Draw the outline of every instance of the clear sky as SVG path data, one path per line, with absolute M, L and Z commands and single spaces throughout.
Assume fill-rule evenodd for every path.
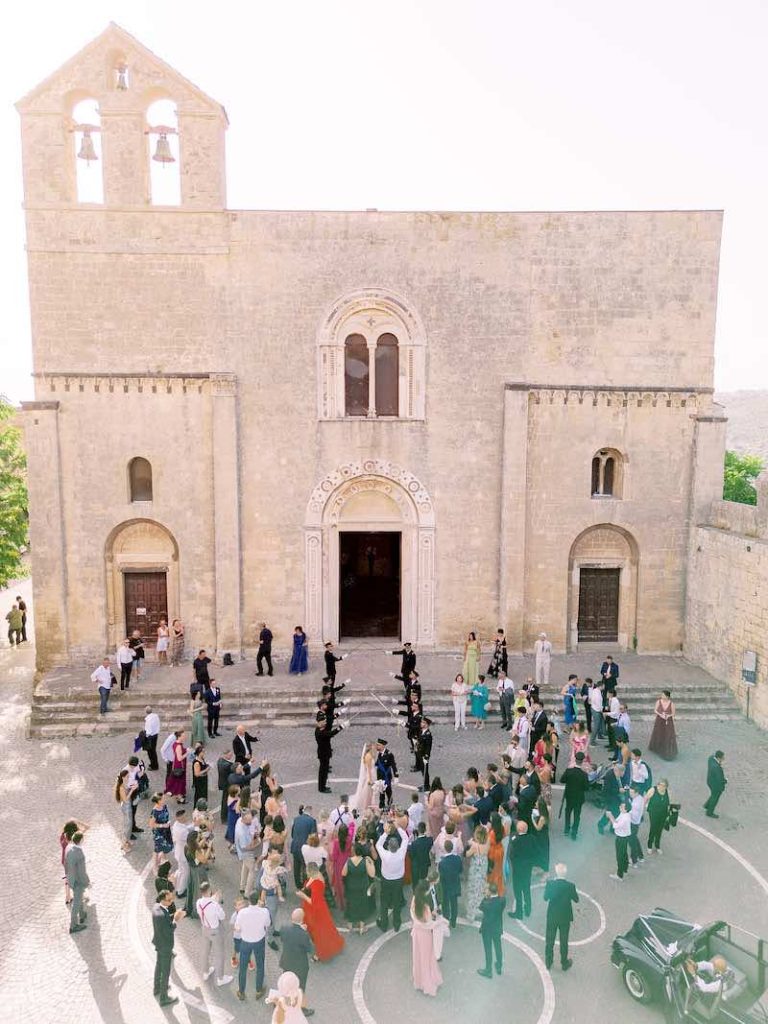
M 766 296 L 768 221 L 768 133 L 766 129 L 768 6 L 763 0 L 702 3 L 698 0 L 651 0 L 640 6 L 608 0 L 354 0 L 228 0 L 218 3 L 194 0 L 74 0 L 67 4 L 31 0 L 6 12 L 0 51 L 0 351 L 0 390 L 16 400 L 32 396 L 18 117 L 12 104 L 114 20 L 228 109 L 228 201 L 231 208 L 580 210 L 619 209 L 725 209 L 718 313 L 716 386 L 721 389 L 768 388 L 768 304 Z

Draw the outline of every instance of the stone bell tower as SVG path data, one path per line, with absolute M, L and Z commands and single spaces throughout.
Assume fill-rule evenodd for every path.
M 224 109 L 113 22 L 98 37 L 16 104 L 21 117 L 25 201 L 27 208 L 84 204 L 138 209 L 159 204 L 152 196 L 150 176 L 153 154 L 156 161 L 179 164 L 172 172 L 180 177 L 179 206 L 218 211 L 226 206 L 224 134 L 228 123 Z M 103 186 L 99 200 L 78 198 L 78 160 L 85 161 L 94 173 L 102 176 Z M 176 124 L 153 124 L 147 112 L 161 100 L 174 110 Z

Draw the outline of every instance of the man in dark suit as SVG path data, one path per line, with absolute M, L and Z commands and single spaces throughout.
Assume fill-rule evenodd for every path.
M 418 788 L 424 792 L 428 791 L 430 783 L 429 767 L 430 763 L 433 739 L 430 728 L 432 723 L 431 719 L 422 716 L 420 722 L 420 727 L 421 731 L 417 741 L 416 750 L 416 763 L 421 765 L 423 769 L 423 776 L 422 785 Z
M 585 757 L 584 751 L 578 751 L 575 756 L 576 765 L 566 769 L 562 776 L 564 786 L 563 805 L 565 813 L 564 833 L 571 836 L 572 841 L 577 839 L 581 812 L 589 784 L 588 773 L 582 768 Z
M 724 774 L 723 763 L 725 755 L 723 751 L 718 750 L 708 759 L 707 770 L 707 785 L 710 791 L 710 796 L 703 806 L 708 817 L 719 818 L 715 811 L 718 802 L 727 784 L 727 780 Z
M 411 673 L 415 671 L 416 665 L 416 655 L 410 642 L 406 642 L 402 649 L 385 652 L 391 655 L 398 656 L 402 658 L 400 675 L 403 681 L 408 680 Z
M 532 813 L 538 799 L 539 794 L 539 790 L 532 784 L 531 780 L 534 769 L 528 765 L 526 772 L 521 778 L 521 783 L 518 795 L 518 818 L 528 824 L 530 829 L 532 826 Z
M 375 766 L 377 779 L 385 784 L 380 796 L 379 801 L 380 810 L 392 805 L 392 783 L 397 780 L 398 772 L 395 757 L 389 749 L 386 739 L 378 738 L 376 745 L 376 757 Z
M 233 739 L 232 748 L 236 761 L 242 764 L 246 764 L 251 761 L 253 755 L 252 744 L 258 743 L 258 738 L 247 731 L 244 725 L 241 723 L 236 726 L 236 732 Z
M 457 924 L 458 908 L 458 898 L 461 893 L 461 884 L 463 864 L 461 859 L 454 851 L 452 840 L 446 840 L 444 845 L 445 855 L 439 861 L 438 869 L 442 893 L 442 908 L 444 916 L 448 918 L 450 927 L 455 928 Z
M 332 722 L 321 713 L 317 713 L 316 720 L 315 736 L 317 748 L 317 753 L 319 765 L 318 770 L 318 791 L 322 793 L 330 793 L 331 789 L 327 785 L 328 776 L 332 753 L 331 739 L 344 728 L 346 723 L 342 723 L 336 728 L 332 727 Z
M 209 737 L 219 736 L 219 719 L 221 707 L 221 693 L 220 689 L 216 683 L 215 679 L 211 679 L 209 685 L 204 694 L 204 698 L 207 705 L 207 731 Z
M 617 762 L 604 778 L 602 786 L 603 792 L 603 803 L 604 811 L 597 824 L 598 831 L 602 834 L 609 823 L 608 812 L 610 812 L 614 817 L 618 815 L 624 791 L 622 779 L 625 771 L 623 764 Z
M 616 687 L 620 672 L 618 663 L 614 662 L 609 654 L 601 666 L 601 680 L 606 693 L 616 693 Z
M 172 918 L 169 909 L 173 899 L 173 890 L 164 890 L 158 896 L 152 911 L 153 935 L 152 942 L 156 950 L 156 962 L 154 976 L 154 994 L 161 1006 L 169 1006 L 178 1002 L 178 997 L 169 997 L 168 988 L 174 944 L 174 934 L 177 922 L 186 915 L 183 909 L 176 910 Z
M 264 676 L 263 665 L 263 661 L 266 660 L 267 666 L 267 675 L 273 676 L 273 667 L 271 655 L 271 648 L 273 639 L 273 635 L 265 622 L 260 622 L 259 645 L 256 659 L 257 667 L 256 675 Z
M 412 885 L 414 889 L 419 881 L 427 878 L 431 863 L 430 859 L 433 842 L 433 838 L 426 834 L 426 822 L 420 822 L 417 828 L 417 834 L 410 846 L 409 850 L 411 862 L 411 869 Z
M 486 894 L 479 907 L 482 917 L 480 928 L 480 932 L 483 943 L 485 958 L 485 969 L 478 969 L 477 973 L 483 977 L 491 979 L 492 975 L 492 953 L 495 953 L 495 966 L 497 975 L 502 973 L 502 952 L 503 914 L 506 903 L 506 898 L 499 895 L 496 884 L 491 882 L 487 885 Z
M 325 646 L 324 657 L 326 673 L 322 681 L 326 683 L 330 682 L 334 684 L 336 677 L 336 662 L 346 659 L 346 655 L 337 656 L 333 654 L 333 646 L 332 642 L 326 642 Z
M 290 842 L 290 851 L 293 862 L 294 881 L 297 891 L 301 889 L 305 879 L 305 866 L 301 852 L 302 846 L 306 844 L 309 836 L 317 831 L 317 820 L 311 815 L 312 808 L 308 805 L 300 805 L 298 815 L 293 819 Z M 287 970 L 293 968 L 283 968 Z
M 533 712 L 531 718 L 531 730 L 530 751 L 533 752 L 536 743 L 545 736 L 548 724 L 548 718 L 541 703 L 538 699 L 533 702 Z
M 224 750 L 217 760 L 217 779 L 218 789 L 221 794 L 220 821 L 225 824 L 227 820 L 227 804 L 228 788 L 229 784 L 228 779 L 234 768 L 234 755 L 232 751 Z
M 81 847 L 83 836 L 82 831 L 75 831 L 65 853 L 64 863 L 66 878 L 72 892 L 72 897 L 69 933 L 75 933 L 84 930 L 87 914 L 83 906 L 83 899 L 84 891 L 90 884 L 86 869 L 84 853 Z
M 508 848 L 508 856 L 512 869 L 513 888 L 515 899 L 515 908 L 513 912 L 509 912 L 508 916 L 518 920 L 529 917 L 531 913 L 531 877 L 535 854 L 535 838 L 529 830 L 528 824 L 522 820 L 518 820 L 516 827 L 516 834 L 511 838 Z
M 545 947 L 545 963 L 548 970 L 553 962 L 554 942 L 559 932 L 561 969 L 566 972 L 573 964 L 568 955 L 569 932 L 573 916 L 572 903 L 579 903 L 579 896 L 574 884 L 566 879 L 567 866 L 559 862 L 555 867 L 556 878 L 550 878 L 546 883 L 544 891 L 544 899 L 547 903 Z
M 293 972 L 299 978 L 299 985 L 306 1000 L 306 991 L 309 968 L 309 957 L 314 954 L 313 944 L 304 924 L 304 911 L 300 908 L 292 911 L 290 924 L 282 927 L 280 935 L 282 948 L 279 963 L 281 970 Z M 304 1016 L 310 1016 L 314 1015 L 314 1010 L 301 1006 Z

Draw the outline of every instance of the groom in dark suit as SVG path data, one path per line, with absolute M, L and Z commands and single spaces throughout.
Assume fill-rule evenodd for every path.
M 568 947 L 570 927 L 573 919 L 572 904 L 579 902 L 579 896 L 574 884 L 566 879 L 567 869 L 566 865 L 559 863 L 555 865 L 556 878 L 547 880 L 544 891 L 544 900 L 548 902 L 547 910 L 545 948 L 545 964 L 548 970 L 552 966 L 555 940 L 559 932 L 561 969 L 566 972 L 573 964 L 568 955 Z
M 388 749 L 387 740 L 379 738 L 376 744 L 377 755 L 375 764 L 377 779 L 384 783 L 384 788 L 380 795 L 380 809 L 384 809 L 385 805 L 390 808 L 392 802 L 392 783 L 397 780 L 398 772 L 394 756 Z
M 443 915 L 448 918 L 450 927 L 455 928 L 457 924 L 458 908 L 458 898 L 461 894 L 461 884 L 463 864 L 461 858 L 453 851 L 453 844 L 451 840 L 446 840 L 444 845 L 445 855 L 439 861 L 438 870 L 442 893 L 442 907 Z

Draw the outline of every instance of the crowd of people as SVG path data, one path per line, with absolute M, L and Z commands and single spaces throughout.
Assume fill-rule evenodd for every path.
M 579 838 L 582 808 L 592 798 L 603 808 L 596 830 L 614 837 L 617 882 L 662 853 L 662 837 L 676 824 L 678 811 L 666 779 L 654 780 L 641 750 L 631 743 L 631 719 L 619 694 L 619 667 L 609 656 L 601 667 L 599 682 L 571 676 L 546 711 L 541 691 L 548 686 L 548 663 L 518 689 L 508 676 L 504 633 L 499 629 L 486 675 L 477 671 L 482 648 L 473 633 L 468 636 L 462 669 L 451 686 L 456 730 L 465 729 L 467 704 L 478 728 L 485 726 L 494 688 L 505 738 L 482 768 L 471 767 L 447 784 L 430 772 L 432 741 L 412 645 L 388 653 L 399 656 L 403 694 L 387 709 L 394 719 L 404 718 L 413 764 L 423 783 L 402 802 L 396 758 L 383 737 L 363 743 L 357 787 L 331 808 L 301 804 L 290 810 L 275 766 L 257 757 L 254 725 L 238 724 L 230 746 L 210 763 L 206 746 L 219 736 L 220 693 L 204 649 L 194 658 L 190 697 L 190 727 L 170 731 L 158 751 L 160 718 L 150 705 L 132 754 L 116 776 L 113 796 L 121 811 L 123 849 L 128 853 L 146 830 L 151 835 L 155 900 L 151 918 L 157 958 L 154 993 L 163 1006 L 176 1001 L 168 989 L 175 930 L 184 918 L 200 930 L 200 972 L 222 988 L 235 982 L 237 999 L 246 1000 L 251 972 L 257 1000 L 266 994 L 266 947 L 278 952 L 281 974 L 267 999 L 297 1022 L 313 1014 L 306 997 L 311 966 L 343 955 L 349 931 L 401 929 L 404 916 L 411 922 L 412 978 L 415 989 L 434 996 L 443 982 L 440 964 L 444 944 L 462 919 L 479 925 L 482 950 L 481 978 L 502 974 L 504 917 L 525 921 L 532 914 L 532 880 L 541 877 L 546 915 L 545 964 L 551 968 L 558 940 L 561 969 L 570 970 L 569 932 L 578 895 L 562 856 L 553 864 L 552 845 Z M 330 792 L 331 741 L 348 723 L 348 703 L 339 696 L 347 683 L 337 683 L 336 669 L 343 656 L 325 647 L 323 683 L 315 715 L 320 800 Z M 81 846 L 85 825 L 68 821 L 60 836 L 73 933 L 87 926 L 83 893 L 88 883 Z M 665 690 L 656 705 L 656 751 L 670 760 L 676 754 L 673 702 Z M 725 785 L 721 750 L 709 761 L 707 813 L 712 815 Z M 221 861 L 236 860 L 238 887 L 226 911 Z M 258 674 L 272 673 L 271 634 L 263 623 Z M 218 812 L 209 797 L 209 777 L 215 778 L 220 800 Z M 553 784 L 564 785 L 559 811 L 553 806 Z M 146 823 L 136 823 L 143 797 L 149 801 Z

